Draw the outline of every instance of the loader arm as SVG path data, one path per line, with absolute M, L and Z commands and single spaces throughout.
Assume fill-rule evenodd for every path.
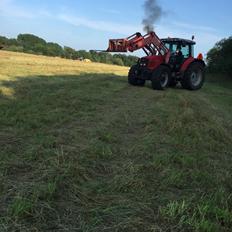
M 107 52 L 129 52 L 127 51 L 133 52 L 140 49 L 143 49 L 147 56 L 158 55 L 166 56 L 169 52 L 168 48 L 163 43 L 156 34 L 155 32 L 151 32 L 147 34 L 143 36 L 142 37 L 141 33 L 136 33 L 129 37 L 125 39 L 111 39 L 109 42 L 109 46 L 107 50 Z

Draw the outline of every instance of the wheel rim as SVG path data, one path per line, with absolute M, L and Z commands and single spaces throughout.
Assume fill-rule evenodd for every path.
M 160 83 L 163 88 L 167 86 L 169 78 L 168 75 L 168 73 L 166 72 L 161 75 Z
M 193 72 L 191 75 L 191 79 L 192 85 L 196 87 L 196 86 L 200 85 L 200 84 L 202 81 L 202 72 L 200 71 L 197 72 L 198 71 Z

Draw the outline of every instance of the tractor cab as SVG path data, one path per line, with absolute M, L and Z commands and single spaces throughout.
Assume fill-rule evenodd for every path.
M 164 39 L 161 39 L 161 40 L 169 50 L 171 54 L 169 62 L 170 65 L 174 72 L 175 71 L 179 71 L 182 65 L 187 59 L 195 57 L 194 56 L 194 45 L 196 44 L 194 41 L 190 40 L 183 39 L 177 38 L 168 38 Z

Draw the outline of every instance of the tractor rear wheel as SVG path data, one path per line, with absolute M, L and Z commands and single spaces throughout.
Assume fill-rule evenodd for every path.
M 162 65 L 159 67 L 153 72 L 151 80 L 152 82 L 152 88 L 156 90 L 163 90 L 168 87 L 170 82 L 171 72 L 169 68 L 165 66 Z
M 203 85 L 205 80 L 205 76 L 204 67 L 200 62 L 192 63 L 185 73 L 183 78 L 181 82 L 182 87 L 189 90 L 197 90 L 201 89 Z
M 139 79 L 137 76 L 137 65 L 133 65 L 130 69 L 128 75 L 128 83 L 135 86 L 144 86 L 145 82 L 145 80 Z

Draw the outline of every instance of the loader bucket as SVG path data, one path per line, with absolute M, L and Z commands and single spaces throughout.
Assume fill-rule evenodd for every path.
M 109 52 L 123 52 L 132 51 L 131 45 L 136 42 L 136 40 L 144 38 L 140 35 L 142 34 L 138 32 L 132 35 L 127 38 L 123 39 L 113 39 L 109 40 L 109 46 L 107 50 Z M 142 45 L 141 46 L 142 48 Z
M 127 40 L 125 39 L 113 39 L 109 40 L 109 46 L 107 50 L 107 52 L 127 52 Z

